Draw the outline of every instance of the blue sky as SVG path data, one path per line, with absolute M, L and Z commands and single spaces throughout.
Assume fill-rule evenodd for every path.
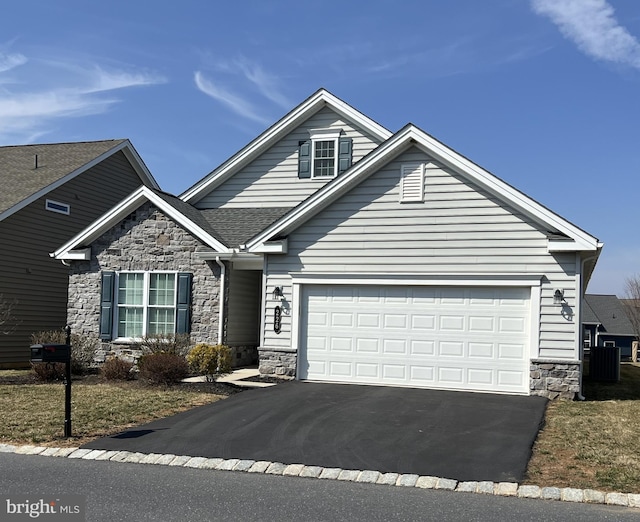
M 0 145 L 129 138 L 165 191 L 180 194 L 321 86 L 394 132 L 409 121 L 603 241 L 605 246 L 588 291 L 623 294 L 625 278 L 640 273 L 640 133 L 640 2 L 625 0 L 360 0 L 215 2 L 184 0 L 178 3 L 150 1 L 22 0 L 5 9 L 0 20 Z

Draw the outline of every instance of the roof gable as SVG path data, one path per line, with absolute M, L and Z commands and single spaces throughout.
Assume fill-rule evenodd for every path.
M 233 250 L 225 245 L 220 234 L 202 214 L 202 213 L 187 203 L 171 195 L 142 186 L 54 252 L 49 256 L 63 260 L 88 260 L 90 256 L 90 250 L 88 246 L 105 232 L 148 201 L 208 246 L 221 253 L 227 253 Z
M 391 132 L 333 95 L 324 89 L 320 89 L 260 135 L 204 178 L 183 193 L 180 198 L 192 204 L 197 202 L 213 189 L 218 186 L 275 144 L 282 138 L 301 125 L 324 107 L 328 107 L 347 120 L 356 124 L 381 140 L 386 140 L 391 136 Z
M 0 180 L 4 189 L 0 194 L 0 221 L 103 161 L 121 150 L 140 177 L 142 183 L 155 188 L 160 188 L 129 141 L 125 139 L 84 142 L 24 145 L 0 147 Z
M 245 246 L 248 251 L 258 251 L 267 242 L 279 236 L 286 235 L 312 217 L 403 152 L 412 146 L 416 146 L 440 163 L 458 173 L 508 205 L 526 215 L 553 233 L 559 233 L 563 239 L 549 239 L 549 251 L 598 251 L 602 246 L 598 240 L 516 189 L 443 144 L 410 123 L 392 136 L 341 176 L 336 178 L 261 233 L 252 238 Z

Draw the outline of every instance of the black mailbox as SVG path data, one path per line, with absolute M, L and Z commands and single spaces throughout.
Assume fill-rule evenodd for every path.
M 71 359 L 71 347 L 67 344 L 37 344 L 31 346 L 31 362 L 69 363 Z

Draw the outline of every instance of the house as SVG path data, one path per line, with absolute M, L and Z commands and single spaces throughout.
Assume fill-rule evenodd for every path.
M 589 349 L 593 347 L 620 347 L 620 357 L 632 357 L 632 344 L 637 338 L 631 322 L 628 317 L 623 304 L 615 295 L 606 295 L 584 294 L 584 309 L 582 319 L 584 348 Z
M 580 393 L 582 365 L 581 319 L 583 295 L 602 246 L 598 240 L 413 125 L 393 133 L 322 88 L 177 198 L 143 186 L 51 255 L 71 265 L 68 320 L 76 330 L 101 337 L 106 350 L 118 350 L 144 334 L 190 331 L 193 341 L 223 342 L 235 348 L 237 358 L 258 357 L 261 373 L 307 380 L 567 397 Z
M 50 252 L 79 232 L 140 185 L 157 188 L 157 184 L 128 140 L 109 140 L 94 142 L 43 144 L 0 147 L 0 178 L 3 188 L 0 198 L 0 279 L 1 309 L 10 313 L 4 316 L 4 324 L 0 325 L 0 368 L 24 366 L 29 363 L 31 334 L 40 331 L 61 329 L 66 323 L 68 268 L 48 256 Z

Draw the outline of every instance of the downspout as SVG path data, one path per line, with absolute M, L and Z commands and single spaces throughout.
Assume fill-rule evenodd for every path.
M 215 261 L 221 267 L 220 280 L 219 310 L 219 315 L 218 322 L 219 320 L 218 335 L 218 344 L 223 344 L 223 336 L 224 328 L 223 330 L 224 320 L 225 292 L 226 268 L 225 264 L 221 261 L 220 256 L 216 256 Z
M 578 318 L 579 344 L 580 364 L 583 365 L 584 361 L 584 346 L 582 318 L 583 314 L 582 309 L 583 297 L 586 292 L 586 287 L 582 289 L 584 276 L 585 262 L 595 259 L 599 256 L 599 252 L 591 256 L 587 257 L 581 259 L 580 270 L 579 299 L 580 304 Z M 577 396 L 578 400 L 583 401 L 587 399 L 582 395 L 583 386 L 583 371 L 581 371 L 579 381 L 580 390 Z M 597 344 L 598 331 L 598 327 L 596 327 L 596 342 Z

